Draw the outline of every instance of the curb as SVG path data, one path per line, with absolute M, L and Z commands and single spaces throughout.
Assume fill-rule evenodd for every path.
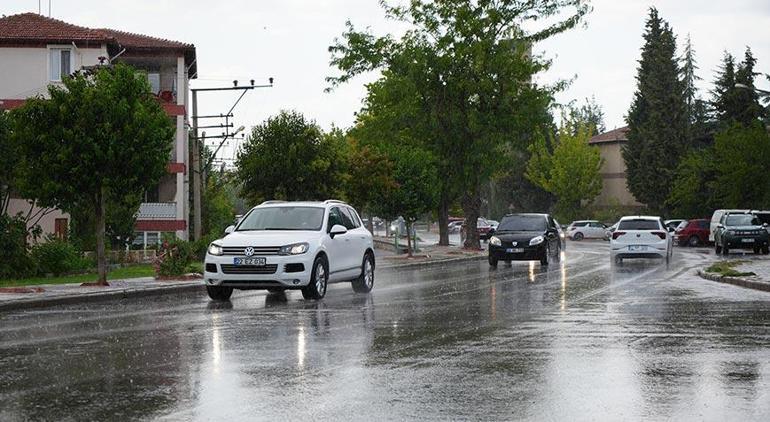
M 140 297 L 164 295 L 199 290 L 203 290 L 204 284 L 197 282 L 196 283 L 180 284 L 168 286 L 162 286 L 140 289 L 131 289 L 113 290 L 105 292 L 97 292 L 73 295 L 65 295 L 58 297 L 21 299 L 17 300 L 10 300 L 5 303 L 0 303 L 0 312 L 5 311 L 39 308 L 58 305 L 65 305 L 85 303 L 90 303 L 120 299 L 136 298 Z
M 724 276 L 706 272 L 701 270 L 697 270 L 697 274 L 702 278 L 706 280 L 728 284 L 761 291 L 770 292 L 770 283 L 751 280 L 745 278 Z
M 125 299 L 163 295 L 204 290 L 205 286 L 201 281 L 187 283 L 145 288 L 133 288 L 80 294 L 64 295 L 58 297 L 38 298 L 28 298 L 16 300 L 9 300 L 4 303 L 0 302 L 0 312 L 18 310 L 40 308 L 51 306 L 101 302 L 118 299 Z M 438 260 L 417 262 L 394 265 L 382 265 L 377 268 L 384 270 L 396 270 L 444 265 L 460 262 L 486 259 L 486 255 L 468 256 Z

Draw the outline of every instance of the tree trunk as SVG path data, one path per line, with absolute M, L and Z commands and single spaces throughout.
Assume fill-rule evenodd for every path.
M 465 240 L 462 248 L 476 250 L 480 250 L 481 248 L 479 237 L 477 230 L 477 224 L 480 212 L 481 201 L 478 186 L 472 188 L 472 190 L 465 193 L 462 199 L 462 204 L 465 220 Z
M 412 223 L 410 223 L 408 219 L 405 223 L 406 224 L 407 234 L 407 247 L 408 257 L 412 257 L 413 255 L 412 242 L 412 238 L 411 231 Z
M 105 242 L 106 230 L 106 200 L 103 186 L 97 197 L 95 213 L 96 231 L 96 251 L 98 276 L 97 285 L 108 285 L 106 278 L 107 274 L 107 266 Z
M 449 246 L 449 234 L 448 230 L 449 206 L 447 196 L 446 194 L 442 192 L 439 204 L 438 216 L 439 232 L 439 246 Z

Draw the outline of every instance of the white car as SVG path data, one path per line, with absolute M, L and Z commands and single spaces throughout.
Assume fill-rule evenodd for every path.
M 580 220 L 578 221 L 574 221 L 566 228 L 566 235 L 569 239 L 579 241 L 585 238 L 594 238 L 605 239 L 607 227 L 599 221 L 593 220 Z
M 251 209 L 238 224 L 227 228 L 225 237 L 211 243 L 206 254 L 204 269 L 204 282 L 211 300 L 228 301 L 234 289 L 266 289 L 273 292 L 289 289 L 300 289 L 305 299 L 320 299 L 325 296 L 328 283 L 351 282 L 355 292 L 366 293 L 370 292 L 374 283 L 375 256 L 372 235 L 363 225 L 358 213 L 350 206 L 340 201 L 328 200 L 324 202 L 298 202 L 268 201 Z
M 610 242 L 611 257 L 614 262 L 620 264 L 624 259 L 635 258 L 660 258 L 665 259 L 667 263 L 670 262 L 673 250 L 673 234 L 669 232 L 661 218 L 654 216 L 627 216 L 620 219 L 617 229 L 613 232 Z

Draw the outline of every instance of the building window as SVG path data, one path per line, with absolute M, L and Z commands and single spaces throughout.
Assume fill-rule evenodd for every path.
M 147 75 L 148 81 L 151 87 L 151 90 L 153 94 L 159 94 L 159 93 L 161 89 L 161 82 L 160 73 L 154 72 L 148 72 Z
M 56 238 L 63 240 L 67 240 L 68 226 L 68 219 L 64 218 L 55 218 L 55 224 L 54 231 Z
M 72 55 L 70 49 L 62 49 L 56 48 L 50 50 L 50 81 L 61 81 L 64 76 L 69 76 L 72 72 Z

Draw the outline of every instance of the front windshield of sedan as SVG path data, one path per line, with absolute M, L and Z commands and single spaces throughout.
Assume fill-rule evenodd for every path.
M 727 226 L 745 226 L 756 225 L 758 224 L 757 219 L 753 215 L 745 214 L 736 214 L 734 215 L 729 215 L 726 217 L 725 224 Z
M 507 231 L 546 231 L 546 219 L 542 216 L 510 216 L 508 217 L 504 217 L 500 223 L 497 230 L 498 232 Z
M 245 217 L 235 231 L 289 230 L 317 231 L 321 229 L 323 224 L 324 208 L 314 207 L 281 206 L 275 207 L 258 208 L 253 210 Z

